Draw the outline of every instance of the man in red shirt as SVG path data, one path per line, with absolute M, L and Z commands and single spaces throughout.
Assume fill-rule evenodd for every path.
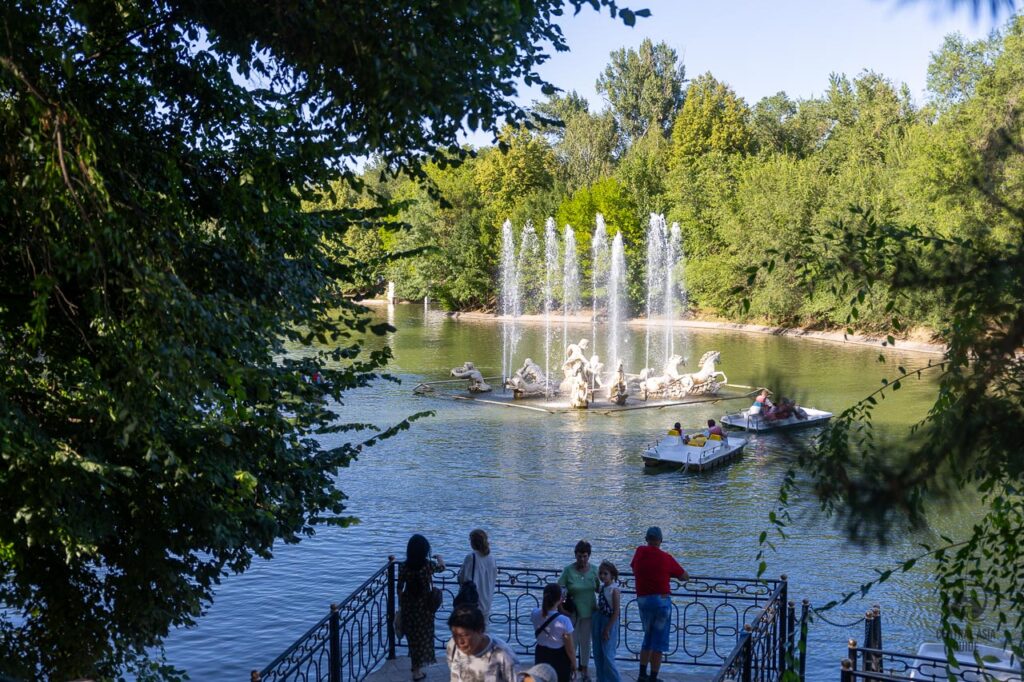
M 646 539 L 647 545 L 638 547 L 631 562 L 631 566 L 634 573 L 638 607 L 644 634 L 640 655 L 640 672 L 637 682 L 657 682 L 663 655 L 668 652 L 672 609 L 669 578 L 688 580 L 688 574 L 672 556 L 660 549 L 663 537 L 659 527 L 653 526 L 647 530 Z M 650 675 L 646 672 L 650 662 Z

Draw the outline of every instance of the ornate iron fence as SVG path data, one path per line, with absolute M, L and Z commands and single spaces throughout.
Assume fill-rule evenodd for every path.
M 862 680 L 896 682 L 906 680 L 925 682 L 945 682 L 952 680 L 967 682 L 979 682 L 983 680 L 997 680 L 1001 682 L 1022 682 L 1022 674 L 1019 667 L 1015 670 L 987 665 L 984 670 L 973 663 L 961 662 L 959 666 L 951 668 L 945 658 L 930 657 L 856 646 L 852 639 L 847 658 L 841 662 L 840 675 L 841 682 L 856 682 Z
M 787 601 L 787 581 L 777 580 L 706 577 L 693 576 L 688 580 L 674 585 L 672 593 L 673 615 L 669 651 L 662 662 L 666 669 L 678 668 L 721 669 L 715 680 L 739 679 L 772 682 L 789 664 L 785 649 L 792 641 L 796 613 Z M 384 661 L 407 651 L 394 635 L 395 587 L 398 563 L 393 559 L 265 669 L 251 674 L 254 681 L 305 680 L 359 682 Z M 562 570 L 500 567 L 487 626 L 488 632 L 506 641 L 517 654 L 532 656 L 535 639 L 530 613 L 539 606 L 544 585 L 555 582 Z M 622 593 L 617 660 L 638 661 L 642 635 L 633 574 L 621 573 L 619 583 Z M 451 603 L 458 590 L 456 565 L 435 576 L 435 584 L 445 593 L 443 605 L 436 615 L 435 647 L 443 652 Z M 729 677 L 736 669 L 740 676 Z

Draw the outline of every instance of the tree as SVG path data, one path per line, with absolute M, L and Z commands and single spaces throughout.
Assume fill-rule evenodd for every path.
M 522 126 L 506 126 L 499 135 L 500 148 L 490 150 L 482 156 L 475 178 L 480 191 L 489 198 L 489 203 L 493 208 L 497 220 L 501 222 L 512 217 L 517 204 L 522 198 L 534 192 L 549 189 L 554 185 L 555 158 L 551 147 L 542 136 Z
M 994 626 L 1019 659 L 1024 653 L 1024 516 L 1024 460 L 1020 453 L 1024 376 L 1024 275 L 1024 197 L 1019 180 L 1024 156 L 1024 17 L 1013 18 L 990 71 L 981 78 L 951 124 L 965 133 L 952 144 L 974 170 L 973 182 L 957 182 L 945 188 L 967 205 L 989 204 L 989 217 L 1000 225 L 978 238 L 879 219 L 872 211 L 857 209 L 791 247 L 780 249 L 753 277 L 764 277 L 780 260 L 794 266 L 807 287 L 819 282 L 849 303 L 848 325 L 857 324 L 859 307 L 872 295 L 881 297 L 891 322 L 886 345 L 895 343 L 922 292 L 935 296 L 949 307 L 936 334 L 947 349 L 943 360 L 912 372 L 903 367 L 890 368 L 879 389 L 842 412 L 810 449 L 800 452 L 786 476 L 770 521 L 783 537 L 792 521 L 787 507 L 799 492 L 812 491 L 824 511 L 838 520 L 855 541 L 884 542 L 894 524 L 923 525 L 926 510 L 966 495 L 979 495 L 984 511 L 981 518 L 957 537 L 943 537 L 895 565 L 878 571 L 879 577 L 837 600 L 842 604 L 892 576 L 929 562 L 941 602 L 942 631 L 951 662 L 958 637 L 974 641 L 979 623 L 973 610 L 982 606 L 982 625 Z M 904 435 L 902 448 L 875 436 L 874 413 L 909 380 L 928 374 L 935 375 L 935 401 L 928 413 Z M 762 555 L 775 538 L 761 534 Z M 967 224 L 964 233 L 977 233 L 977 225 Z
M 798 111 L 798 105 L 789 99 L 785 92 L 780 91 L 774 95 L 762 98 L 752 109 L 750 121 L 751 134 L 754 146 L 760 153 L 795 153 L 798 148 L 791 126 Z
M 750 151 L 752 142 L 748 124 L 750 113 L 746 103 L 725 84 L 718 81 L 708 72 L 694 80 L 688 88 L 686 102 L 673 123 L 671 165 L 675 167 L 690 163 L 705 154 L 713 152 L 724 154 L 745 153 Z
M 594 182 L 611 173 L 616 155 L 621 145 L 620 135 L 614 117 L 607 109 L 596 115 L 590 113 L 586 100 L 572 91 L 564 98 L 552 94 L 547 102 L 536 105 L 535 110 L 544 115 L 560 121 L 561 125 L 548 128 L 548 132 L 555 140 L 554 149 L 558 163 L 557 172 L 567 192 L 571 193 Z
M 638 217 L 637 210 L 625 188 L 615 178 L 609 177 L 600 180 L 594 184 L 578 191 L 563 201 L 558 209 L 556 220 L 559 227 L 570 226 L 574 231 L 582 262 L 581 276 L 586 282 L 591 276 L 593 265 L 590 261 L 590 247 L 597 213 L 601 213 L 605 220 L 609 240 L 617 233 L 622 232 L 627 266 L 627 286 L 633 310 L 639 310 L 644 297 L 642 293 L 645 251 L 645 224 Z
M 998 35 L 993 35 L 989 40 L 967 41 L 960 32 L 945 37 L 943 44 L 939 51 L 932 53 L 927 72 L 927 87 L 933 101 L 941 111 L 970 99 L 978 82 L 991 67 L 993 45 L 999 42 Z
M 511 98 L 517 79 L 551 90 L 533 71 L 547 57 L 537 44 L 566 47 L 556 20 L 564 10 L 562 1 L 447 3 L 383 0 L 292 6 L 275 2 L 119 3 L 53 0 L 4 3 L 0 15 L 4 38 L 0 58 L 0 357 L 6 369 L 0 377 L 0 504 L 7 512 L 0 519 L 0 673 L 35 678 L 111 677 L 141 662 L 172 626 L 189 625 L 209 604 L 223 574 L 246 570 L 254 556 L 271 557 L 275 541 L 296 542 L 320 523 L 349 524 L 335 476 L 360 450 L 401 427 L 328 447 L 317 436 L 375 428 L 338 419 L 343 391 L 373 381 L 389 358 L 386 350 L 366 354 L 358 339 L 371 330 L 360 306 L 340 294 L 363 264 L 340 236 L 367 227 L 374 229 L 393 212 L 385 208 L 303 211 L 303 202 L 316 203 L 340 170 L 350 186 L 359 187 L 350 159 L 376 155 L 388 171 L 424 176 L 423 162 L 467 155 L 456 143 L 463 122 L 488 129 L 529 116 Z M 636 15 L 603 1 L 618 16 L 631 25 Z M 289 355 L 318 341 L 331 350 Z
M 623 48 L 611 53 L 611 61 L 597 81 L 597 91 L 605 96 L 620 128 L 629 140 L 636 140 L 651 130 L 667 133 L 677 112 L 683 104 L 684 99 L 685 67 L 678 59 L 676 51 L 663 42 L 654 45 L 649 39 L 645 39 L 637 50 Z

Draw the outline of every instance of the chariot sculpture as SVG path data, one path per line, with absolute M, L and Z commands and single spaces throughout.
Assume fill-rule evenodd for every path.
M 717 393 L 721 386 L 728 381 L 724 372 L 718 371 L 716 367 L 721 355 L 719 351 L 707 351 L 699 361 L 700 369 L 696 372 L 688 374 L 679 374 L 678 366 L 682 359 L 679 355 L 672 355 L 665 364 L 664 374 L 652 377 L 650 369 L 644 369 L 640 376 L 640 391 L 644 398 L 668 398 L 677 399 L 687 396 Z

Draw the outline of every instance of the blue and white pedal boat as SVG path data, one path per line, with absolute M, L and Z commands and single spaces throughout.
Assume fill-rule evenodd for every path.
M 748 410 L 722 416 L 719 422 L 734 428 L 738 428 L 754 432 L 764 432 L 800 428 L 824 424 L 833 417 L 833 413 L 813 408 L 802 408 L 808 417 L 801 419 L 794 416 L 779 420 L 766 420 L 761 413 L 752 413 Z
M 702 445 L 685 444 L 681 436 L 667 435 L 645 449 L 643 456 L 644 466 L 651 469 L 674 466 L 690 472 L 702 472 L 724 464 L 740 455 L 746 443 L 746 438 L 738 435 L 730 435 L 721 440 L 709 439 Z M 702 433 L 698 431 L 688 435 L 692 437 Z

